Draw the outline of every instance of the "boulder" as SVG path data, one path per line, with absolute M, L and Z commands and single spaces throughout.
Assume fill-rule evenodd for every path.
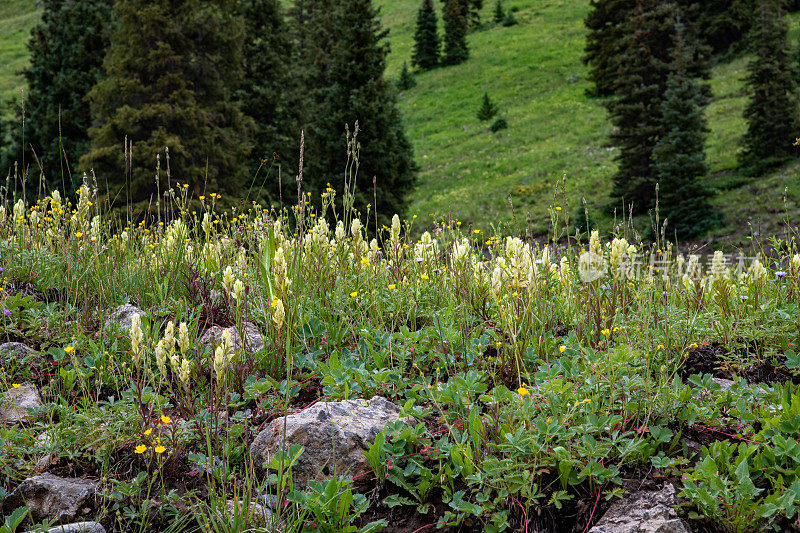
M 118 307 L 109 315 L 104 324 L 103 330 L 109 330 L 115 328 L 127 331 L 131 328 L 133 316 L 137 314 L 144 315 L 144 312 L 136 306 L 129 304 L 125 304 Z
M 42 408 L 42 401 L 36 386 L 28 382 L 20 384 L 19 388 L 12 388 L 7 391 L 3 400 L 0 404 L 0 417 L 8 423 L 19 423 L 25 421 L 32 421 L 36 419 L 36 415 L 31 411 Z
M 46 520 L 57 523 L 69 523 L 84 516 L 90 510 L 83 505 L 94 495 L 98 485 L 92 480 L 63 478 L 47 473 L 24 480 L 11 495 L 9 499 L 13 508 L 23 505 L 28 507 L 32 519 L 37 523 Z
M 23 343 L 15 342 L 8 342 L 6 343 L 0 344 L 0 361 L 4 361 L 29 359 L 38 356 L 38 352 Z
M 597 524 L 588 533 L 627 533 L 631 532 L 646 533 L 689 533 L 689 528 L 678 516 L 674 508 L 677 503 L 674 486 L 667 484 L 659 491 L 641 491 L 626 495 L 624 498 L 613 503 Z
M 284 440 L 284 423 L 286 436 L 284 451 L 294 444 L 303 445 L 304 451 L 293 468 L 295 484 L 305 487 L 311 479 L 325 480 L 335 475 L 359 476 L 370 471 L 371 467 L 364 454 L 372 444 L 376 436 L 389 423 L 401 420 L 409 424 L 413 423 L 413 417 L 400 418 L 401 408 L 377 395 L 370 400 L 349 400 L 337 402 L 319 402 L 304 410 L 272 421 L 256 437 L 249 450 L 252 459 L 259 468 L 279 451 Z
M 717 383 L 721 388 L 720 392 L 724 393 L 730 389 L 735 383 L 734 381 L 722 378 L 713 377 L 711 382 Z
M 62 525 L 48 529 L 47 533 L 106 533 L 106 529 L 98 522 L 87 521 L 89 522 L 80 522 Z M 29 533 L 34 533 L 31 530 Z
M 242 347 L 238 329 L 234 326 L 227 328 L 223 328 L 219 326 L 213 326 L 204 332 L 198 342 L 210 346 L 215 343 L 221 343 L 223 331 L 229 330 L 231 333 L 231 338 L 236 348 L 243 348 L 250 351 L 258 351 L 264 348 L 265 342 L 263 336 L 254 323 L 245 322 L 243 326 L 245 341 Z

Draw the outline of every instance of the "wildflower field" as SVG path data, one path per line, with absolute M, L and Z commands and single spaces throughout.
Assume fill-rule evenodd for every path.
M 299 207 L 277 211 L 257 207 L 222 212 L 215 194 L 190 199 L 180 183 L 170 194 L 171 204 L 154 206 L 147 223 L 124 225 L 104 211 L 91 185 L 80 188 L 74 204 L 55 193 L 31 206 L 23 201 L 0 213 L 0 263 L 2 275 L 0 498 L 6 520 L 0 531 L 44 530 L 64 518 L 42 519 L 18 495 L 26 479 L 47 474 L 93 482 L 93 492 L 70 517 L 97 521 L 109 531 L 588 531 L 621 496 L 642 488 L 675 487 L 677 513 L 697 532 L 797 529 L 800 482 L 800 357 L 793 346 L 800 341 L 800 259 L 790 232 L 748 257 L 681 255 L 660 239 L 646 246 L 630 227 L 619 226 L 615 235 L 570 235 L 558 205 L 551 206 L 550 246 L 545 247 L 508 228 L 507 233 L 443 219 L 415 240 L 414 218 L 375 229 L 373 213 L 357 217 L 328 190 L 316 211 L 307 196 Z M 389 405 L 397 415 L 355 453 L 368 466 L 356 475 L 341 464 L 334 448 L 326 465 L 315 465 L 301 481 L 296 470 L 315 444 L 281 446 L 263 462 L 253 450 L 264 428 L 334 401 L 352 406 Z M 14 404 L 25 389 L 41 395 L 35 407 Z M 128 308 L 128 322 L 114 321 Z

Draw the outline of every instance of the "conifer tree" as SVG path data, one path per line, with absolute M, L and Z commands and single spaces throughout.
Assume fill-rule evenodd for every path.
M 244 164 L 250 146 L 249 137 L 251 125 L 232 98 L 232 83 L 241 79 L 241 27 L 230 0 L 117 0 L 118 28 L 112 37 L 105 63 L 106 77 L 91 90 L 89 96 L 97 126 L 90 129 L 91 151 L 81 159 L 81 166 L 95 170 L 104 191 L 106 182 L 111 200 L 131 205 L 136 217 L 168 187 L 164 149 L 169 147 L 172 186 L 177 181 L 184 183 L 195 197 L 207 191 L 242 197 L 246 172 Z M 127 168 L 124 159 L 126 138 L 132 149 L 128 151 L 132 165 Z M 161 154 L 160 184 L 155 182 L 156 159 Z
M 482 104 L 477 114 L 477 118 L 482 121 L 487 121 L 494 117 L 497 113 L 498 109 L 496 105 L 490 99 L 487 91 L 484 91 L 483 99 Z
M 678 24 L 672 62 L 661 108 L 661 137 L 653 150 L 653 165 L 659 185 L 659 202 L 661 218 L 667 218 L 671 234 L 681 239 L 693 237 L 706 231 L 718 221 L 718 217 L 709 202 L 711 191 L 702 181 L 707 172 L 705 149 L 706 135 L 708 131 L 704 110 L 708 103 L 708 88 L 703 86 L 690 72 L 696 54 L 694 45 L 688 41 L 683 24 Z
M 277 166 L 281 166 L 281 172 L 288 177 L 282 181 L 287 195 L 292 186 L 290 177 L 296 172 L 297 161 L 295 155 L 299 147 L 300 127 L 299 106 L 297 100 L 298 90 L 295 86 L 295 78 L 287 67 L 291 63 L 294 53 L 280 0 L 239 0 L 240 13 L 245 24 L 245 38 L 243 46 L 244 67 L 242 84 L 237 94 L 243 113 L 254 120 L 256 128 L 253 137 L 253 149 L 250 175 L 254 176 L 260 171 L 255 187 L 262 188 L 272 198 L 278 198 L 278 188 Z
M 661 118 L 662 104 L 672 61 L 671 53 L 675 36 L 675 24 L 679 11 L 675 4 L 663 3 L 658 0 L 637 0 L 634 15 L 626 26 L 622 52 L 616 56 L 614 68 L 617 74 L 613 88 L 615 98 L 606 103 L 616 130 L 610 138 L 617 149 L 618 169 L 614 177 L 611 195 L 615 207 L 632 206 L 635 213 L 643 213 L 653 206 L 656 177 L 652 162 L 652 152 L 661 133 Z M 708 51 L 698 46 L 693 60 L 686 69 L 692 77 L 706 78 L 708 74 Z
M 591 0 L 590 4 L 592 8 L 584 23 L 588 31 L 585 45 L 583 61 L 589 67 L 588 78 L 593 84 L 593 88 L 588 92 L 594 96 L 604 97 L 612 95 L 616 76 L 615 69 L 617 64 L 616 59 L 621 52 L 625 35 L 625 29 L 634 11 L 636 0 Z
M 493 15 L 495 24 L 501 23 L 504 17 L 504 11 L 503 7 L 502 0 L 496 0 Z
M 403 90 L 407 90 L 412 88 L 416 85 L 416 81 L 413 75 L 408 68 L 407 62 L 404 61 L 402 69 L 399 78 L 397 82 L 398 89 Z
M 310 80 L 324 84 L 313 88 L 309 93 L 320 99 L 307 105 L 312 111 L 305 120 L 306 142 L 304 180 L 303 187 L 315 197 L 330 183 L 341 194 L 348 162 L 346 125 L 352 130 L 358 122 L 358 167 L 355 185 L 355 207 L 365 216 L 368 204 L 382 223 L 388 224 L 394 213 L 402 214 L 406 207 L 407 197 L 415 181 L 415 166 L 410 143 L 405 135 L 393 88 L 384 78 L 388 46 L 385 41 L 387 32 L 381 29 L 377 11 L 370 0 L 338 0 L 330 20 L 330 46 L 311 69 Z
M 792 141 L 799 136 L 798 125 L 798 104 L 790 51 L 787 39 L 788 26 L 781 5 L 781 0 L 761 0 L 757 15 L 750 37 L 751 47 L 754 57 L 748 66 L 747 84 L 752 94 L 744 113 L 748 128 L 743 139 L 743 150 L 740 159 L 748 171 L 760 172 L 784 161 L 792 152 Z
M 441 42 L 438 33 L 436 12 L 435 11 L 432 0 L 423 0 L 418 12 L 414 37 L 414 48 L 412 58 L 412 65 L 421 70 L 426 70 L 436 67 L 439 62 Z
M 480 25 L 480 11 L 483 7 L 484 0 L 458 0 L 459 6 L 463 15 L 464 15 L 467 20 L 467 24 L 476 27 Z M 442 3 L 446 5 L 449 0 L 442 0 Z
M 455 65 L 467 60 L 469 56 L 469 51 L 466 39 L 468 26 L 468 21 L 461 4 L 458 0 L 447 0 L 444 10 L 443 16 L 445 33 L 444 40 L 444 55 L 441 61 L 447 65 Z
M 58 187 L 68 194 L 74 192 L 79 180 L 71 181 L 72 169 L 88 147 L 88 129 L 91 123 L 90 110 L 84 99 L 89 90 L 102 76 L 102 63 L 108 44 L 113 14 L 110 0 L 43 0 L 42 18 L 32 30 L 28 48 L 30 55 L 30 65 L 24 72 L 28 87 L 25 93 L 25 128 L 23 141 L 21 106 L 17 106 L 17 119 L 7 123 L 9 141 L 1 166 L 3 173 L 16 162 L 20 165 L 25 162 L 25 169 L 19 167 L 20 173 L 28 175 L 29 187 L 39 183 L 40 169 L 44 172 L 46 188 Z

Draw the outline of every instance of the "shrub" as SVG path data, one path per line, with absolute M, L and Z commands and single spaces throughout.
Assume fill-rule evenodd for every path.
M 506 118 L 500 117 L 494 121 L 490 127 L 490 130 L 494 133 L 508 128 L 508 124 Z

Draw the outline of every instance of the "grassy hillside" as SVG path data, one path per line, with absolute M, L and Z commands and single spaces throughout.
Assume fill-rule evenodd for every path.
M 20 89 L 24 87 L 24 79 L 17 73 L 27 66 L 28 54 L 26 45 L 31 29 L 39 17 L 34 0 L 3 0 L 0 4 L 0 102 L 14 96 L 19 97 Z
M 511 220 L 508 196 L 512 199 L 519 222 L 529 213 L 535 230 L 547 231 L 555 181 L 565 174 L 571 213 L 583 216 L 581 198 L 585 198 L 592 218 L 606 228 L 613 222 L 601 213 L 600 206 L 607 202 L 610 179 L 614 172 L 613 149 L 605 144 L 610 127 L 600 101 L 585 96 L 585 68 L 581 62 L 585 32 L 582 22 L 589 9 L 586 0 L 505 0 L 506 8 L 516 8 L 519 25 L 508 28 L 489 24 L 469 35 L 472 57 L 467 63 L 417 75 L 418 86 L 401 95 L 401 102 L 421 170 L 419 188 L 414 192 L 413 212 L 423 217 L 452 215 L 485 226 L 493 222 Z M 795 165 L 766 177 L 750 180 L 731 179 L 740 136 L 745 127 L 741 114 L 746 102 L 742 80 L 747 60 L 741 57 L 715 66 L 711 83 L 715 99 L 708 110 L 710 128 L 708 156 L 712 171 L 710 181 L 720 192 L 714 203 L 726 216 L 726 225 L 710 237 L 746 245 L 750 221 L 764 233 L 777 230 L 783 216 L 783 190 L 788 187 L 790 218 L 800 214 L 793 198 L 800 186 Z M 390 75 L 396 76 L 404 60 L 410 57 L 417 0 L 382 0 L 384 21 L 391 31 Z M 493 135 L 475 116 L 485 87 L 509 122 L 509 130 Z M 494 2 L 487 2 L 483 19 L 490 22 Z
M 582 21 L 588 11 L 588 0 L 505 0 L 505 7 L 515 9 L 519 25 L 507 28 L 490 23 L 494 1 L 487 1 L 483 14 L 484 26 L 469 35 L 472 58 L 464 64 L 417 75 L 418 86 L 400 95 L 401 106 L 421 171 L 419 185 L 414 192 L 411 212 L 427 223 L 434 217 L 454 216 L 484 227 L 500 221 L 511 222 L 510 197 L 521 225 L 530 216 L 532 230 L 546 232 L 555 181 L 566 175 L 570 214 L 583 217 L 582 197 L 586 202 L 593 220 L 608 229 L 613 221 L 599 209 L 608 199 L 609 182 L 614 170 L 613 149 L 605 144 L 611 127 L 600 101 L 586 97 L 585 68 L 581 61 L 585 33 Z M 716 65 L 711 83 L 715 99 L 708 111 L 711 130 L 707 151 L 712 170 L 710 181 L 719 191 L 715 203 L 726 215 L 726 225 L 710 237 L 745 245 L 750 223 L 765 233 L 777 230 L 784 215 L 783 190 L 788 187 L 790 218 L 800 214 L 793 198 L 800 186 L 795 165 L 765 177 L 749 180 L 735 177 L 736 154 L 744 123 L 741 116 L 746 100 L 742 81 L 747 59 L 739 58 Z M 0 5 L 0 97 L 18 96 L 23 80 L 14 74 L 26 65 L 26 38 L 38 15 L 31 0 L 7 0 Z M 415 16 L 420 0 L 376 0 L 382 10 L 383 23 L 390 31 L 389 77 L 396 77 L 404 60 L 410 59 Z M 493 135 L 475 116 L 484 89 L 488 90 L 509 124 L 509 129 Z M 795 20 L 792 38 L 796 37 L 797 25 Z

